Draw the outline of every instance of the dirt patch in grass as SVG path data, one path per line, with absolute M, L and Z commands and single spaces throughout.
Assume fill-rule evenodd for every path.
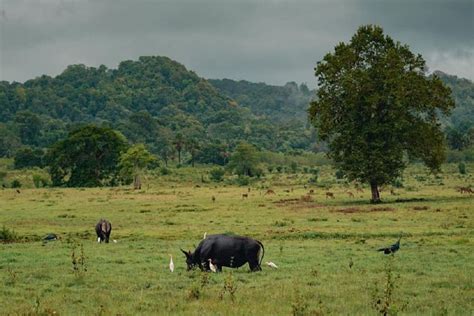
M 282 199 L 272 202 L 276 205 L 280 207 L 288 207 L 292 210 L 296 210 L 295 211 L 303 209 L 316 208 L 321 208 L 326 206 L 324 205 L 323 205 L 315 203 L 313 199 L 299 198 L 292 198 L 288 199 Z
M 417 206 L 413 207 L 413 210 L 419 211 L 423 210 L 427 210 L 430 208 L 427 206 Z
M 347 207 L 349 208 L 345 208 L 333 210 L 333 212 L 346 213 L 344 214 L 361 213 L 380 212 L 391 212 L 395 211 L 395 209 L 390 207 L 378 207 L 367 209 L 362 209 L 355 207 Z

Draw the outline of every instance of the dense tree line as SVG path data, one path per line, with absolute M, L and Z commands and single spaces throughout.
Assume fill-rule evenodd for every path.
M 287 121 L 281 124 L 274 124 L 260 115 L 252 112 L 253 108 L 242 106 L 228 96 L 219 91 L 206 80 L 189 71 L 182 65 L 165 57 L 140 57 L 138 61 L 123 61 L 116 70 L 101 66 L 97 68 L 80 65 L 72 65 L 56 77 L 43 76 L 21 83 L 0 81 L 0 156 L 11 156 L 26 147 L 31 150 L 44 149 L 65 138 L 67 133 L 87 124 L 113 128 L 119 131 L 132 143 L 142 143 L 166 163 L 170 160 L 193 163 L 197 162 L 222 164 L 226 162 L 226 155 L 243 139 L 259 147 L 275 151 L 309 150 L 314 143 L 315 135 L 302 124 Z M 291 97 L 281 102 L 288 102 L 287 107 L 292 108 Z M 252 94 L 251 98 L 259 99 L 257 95 Z M 289 87 L 279 87 L 287 92 Z M 296 85 L 290 89 L 300 90 Z M 266 105 L 259 103 L 262 108 Z

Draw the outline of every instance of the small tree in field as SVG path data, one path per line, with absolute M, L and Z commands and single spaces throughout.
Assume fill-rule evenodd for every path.
M 133 178 L 134 189 L 141 189 L 141 183 L 142 185 L 141 176 L 152 163 L 156 162 L 156 158 L 152 154 L 147 151 L 144 144 L 138 144 L 129 148 L 126 152 L 121 155 L 119 163 L 120 171 L 122 178 Z
M 241 142 L 236 148 L 230 159 L 228 166 L 228 168 L 238 175 L 243 175 L 251 177 L 257 175 L 258 171 L 258 165 L 259 161 L 256 148 L 252 145 L 244 142 Z
M 349 43 L 341 43 L 335 47 L 335 51 L 326 55 L 322 61 L 318 62 L 315 73 L 319 80 L 318 99 L 310 104 L 309 115 L 322 139 L 328 142 L 330 155 L 336 165 L 349 179 L 369 183 L 372 191 L 372 202 L 380 202 L 379 187 L 390 182 L 401 175 L 406 163 L 406 156 L 422 160 L 433 171 L 438 170 L 444 158 L 444 138 L 438 118 L 438 113 L 448 114 L 454 106 L 449 89 L 435 76 L 427 78 L 425 62 L 420 55 L 414 55 L 407 46 L 394 41 L 388 36 L 384 35 L 382 28 L 368 25 L 360 27 Z

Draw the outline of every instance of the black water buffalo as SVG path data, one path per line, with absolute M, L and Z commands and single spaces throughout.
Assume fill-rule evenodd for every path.
M 256 240 L 247 237 L 233 236 L 219 234 L 217 235 L 209 235 L 199 243 L 194 252 L 181 250 L 185 254 L 188 271 L 197 266 L 202 270 L 209 271 L 210 269 L 209 259 L 216 267 L 217 271 L 222 271 L 222 267 L 238 268 L 248 262 L 250 267 L 251 271 L 261 271 L 261 264 L 264 254 L 264 247 L 262 243 Z M 262 256 L 259 261 L 260 250 L 262 249 Z
M 97 235 L 99 244 L 100 243 L 104 241 L 109 244 L 110 233 L 111 235 L 112 226 L 110 222 L 104 219 L 100 219 L 100 220 L 95 227 Z

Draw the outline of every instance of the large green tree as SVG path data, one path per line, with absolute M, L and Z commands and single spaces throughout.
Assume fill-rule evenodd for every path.
M 71 132 L 65 140 L 59 142 L 52 146 L 47 155 L 47 162 L 50 172 L 53 185 L 57 186 L 64 185 L 72 187 L 87 187 L 107 185 L 113 185 L 117 183 L 118 175 L 118 164 L 121 153 L 127 149 L 127 142 L 125 137 L 121 134 L 109 128 L 98 127 L 90 125 L 78 129 Z
M 379 186 L 389 183 L 401 174 L 406 164 L 406 157 L 422 160 L 433 171 L 438 170 L 444 158 L 444 138 L 438 119 L 439 112 L 447 115 L 454 106 L 449 90 L 436 76 L 426 77 L 426 66 L 422 56 L 413 54 L 407 45 L 403 45 L 384 34 L 381 27 L 369 25 L 360 27 L 349 43 L 341 43 L 336 46 L 334 52 L 327 54 L 316 66 L 315 73 L 319 81 L 318 98 L 310 104 L 309 114 L 322 139 L 328 142 L 330 155 L 333 159 L 336 167 L 344 172 L 349 180 L 359 180 L 370 184 L 372 195 L 372 202 L 380 202 Z

